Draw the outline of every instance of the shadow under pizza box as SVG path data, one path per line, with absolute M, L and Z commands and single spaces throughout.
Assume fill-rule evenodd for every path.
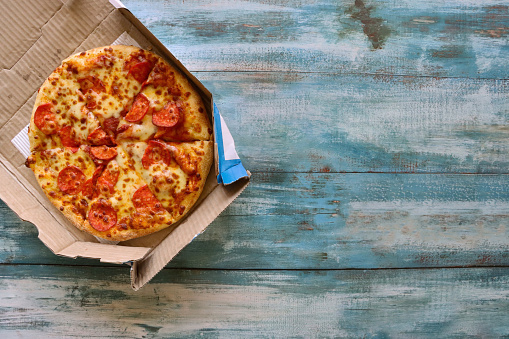
M 182 65 L 149 30 L 118 1 L 96 0 L 70 0 L 63 3 L 59 0 L 51 0 L 35 3 L 28 0 L 11 3 L 10 12 L 25 13 L 25 20 L 15 20 L 12 15 L 1 14 L 6 38 L 1 54 L 0 87 L 4 100 L 0 101 L 0 181 L 0 198 L 22 219 L 33 223 L 39 231 L 39 237 L 55 254 L 73 258 L 81 257 L 98 259 L 103 262 L 131 265 L 131 285 L 137 291 L 153 277 L 178 253 L 209 225 L 248 185 L 249 175 L 236 155 L 232 138 L 213 101 L 211 93 L 191 74 Z M 142 48 L 151 50 L 164 57 L 182 71 L 195 84 L 209 108 L 209 116 L 214 125 L 215 149 L 215 160 L 202 194 L 192 211 L 180 222 L 164 230 L 144 237 L 115 244 L 106 244 L 94 237 L 75 228 L 50 202 L 40 188 L 31 170 L 24 165 L 26 157 L 19 150 L 28 145 L 14 145 L 11 141 L 28 125 L 38 89 L 50 73 L 67 57 L 78 52 L 101 46 L 111 45 L 122 35 L 126 35 Z

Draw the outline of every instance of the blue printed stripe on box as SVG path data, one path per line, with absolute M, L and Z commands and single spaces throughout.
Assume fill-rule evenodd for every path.
M 215 141 L 217 145 L 218 159 L 218 165 L 219 173 L 217 177 L 217 182 L 220 184 L 230 184 L 242 178 L 250 177 L 249 176 L 240 159 L 235 149 L 234 141 L 225 122 L 214 103 L 214 113 L 213 111 L 214 119 Z

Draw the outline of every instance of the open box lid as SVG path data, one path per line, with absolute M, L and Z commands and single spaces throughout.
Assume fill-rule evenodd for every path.
M 76 0 L 49 0 L 35 3 L 27 0 L 10 3 L 6 9 L 0 3 L 0 17 L 4 23 L 0 28 L 1 37 L 6 37 L 3 48 L 0 52 L 0 92 L 4 100 L 0 101 L 0 180 L 4 183 L 0 187 L 0 198 L 21 218 L 35 224 L 39 231 L 39 238 L 56 254 L 71 257 L 85 257 L 99 259 L 104 262 L 132 264 L 132 285 L 136 290 L 145 284 L 197 235 L 203 231 L 242 191 L 248 184 L 248 175 L 235 152 L 233 141 L 224 122 L 213 103 L 212 95 L 134 16 L 117 1 L 95 0 L 80 1 Z M 29 122 L 38 89 L 50 73 L 67 57 L 75 53 L 93 48 L 112 44 L 121 34 L 127 34 L 142 48 L 151 50 L 162 56 L 182 71 L 199 90 L 209 110 L 210 117 L 214 124 L 214 134 L 216 139 L 215 163 L 216 177 L 210 172 L 202 195 L 191 213 L 179 223 L 162 231 L 140 238 L 122 242 L 116 245 L 103 243 L 94 237 L 78 230 L 52 205 L 40 188 L 31 170 L 24 165 L 25 157 L 11 141 Z M 231 185 L 226 186 L 218 184 L 218 180 Z

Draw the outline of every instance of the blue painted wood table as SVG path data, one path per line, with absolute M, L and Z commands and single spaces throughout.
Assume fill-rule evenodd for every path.
M 279 1 L 201 0 L 193 1 L 127 0 L 123 2 L 211 91 L 236 141 L 237 151 L 252 174 L 252 185 L 209 228 L 186 248 L 149 284 L 136 293 L 129 288 L 128 267 L 102 264 L 94 260 L 57 258 L 38 240 L 35 226 L 20 221 L 4 204 L 0 205 L 0 338 L 120 337 L 131 338 L 172 337 L 246 338 L 251 337 L 414 337 L 509 337 L 509 3 L 499 0 L 355 0 Z

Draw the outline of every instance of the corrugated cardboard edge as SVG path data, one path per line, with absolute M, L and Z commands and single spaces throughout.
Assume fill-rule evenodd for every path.
M 179 242 L 189 244 L 193 239 L 204 231 L 217 217 L 221 213 L 243 192 L 249 183 L 249 179 L 244 178 L 227 186 L 219 185 L 207 196 L 207 199 L 211 199 L 218 202 L 213 204 L 201 204 L 195 208 L 194 213 L 190 215 L 158 246 L 145 258 L 142 261 L 134 262 L 131 271 L 131 282 L 133 290 L 138 290 L 154 277 L 157 273 L 161 271 L 167 263 L 173 259 L 184 247 L 178 248 L 173 248 L 169 243 L 175 240 Z M 201 218 L 201 214 L 209 217 L 206 221 Z M 201 224 L 197 223 L 198 218 L 200 218 Z

